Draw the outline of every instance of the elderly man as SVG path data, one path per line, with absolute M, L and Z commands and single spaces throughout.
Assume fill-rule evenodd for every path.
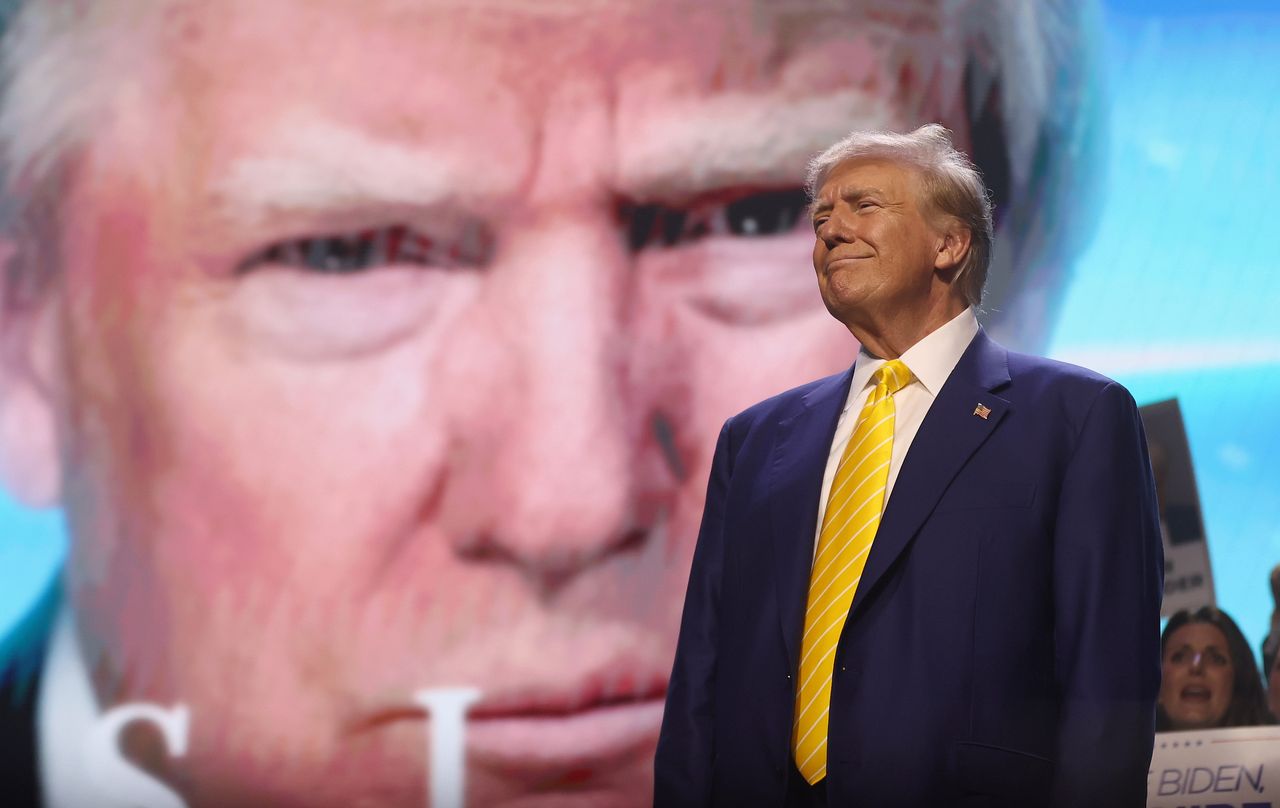
M 975 317 L 992 248 L 990 205 L 980 177 L 937 124 L 906 134 L 855 132 L 811 163 L 813 262 L 825 306 L 862 344 L 850 369 L 766 400 L 727 421 L 719 437 L 693 566 L 656 762 L 657 806 L 755 805 L 976 806 L 1143 806 L 1160 672 L 1159 621 L 1162 561 L 1155 494 L 1139 414 L 1126 389 L 1090 371 L 1008 351 L 984 335 Z
M 762 395 L 848 364 L 847 335 L 825 316 L 808 279 L 790 270 L 810 248 L 802 180 L 806 156 L 855 124 L 908 127 L 937 118 L 956 128 L 1000 181 L 1009 228 L 1030 234 L 1000 265 L 1011 311 L 1021 288 L 1053 286 L 1055 253 L 1033 215 L 1075 169 L 1079 97 L 1073 3 L 970 2 L 904 11 L 898 2 L 302 0 L 29 0 L 10 21 L 0 136 L 8 202 L 0 246 L 7 260 L 0 330 L 0 462 L 8 488 L 28 503 L 63 506 L 71 547 L 57 590 L 12 639 L 0 678 L 5 795 L 38 791 L 53 806 L 105 794 L 82 755 L 82 730 L 119 705 L 147 704 L 189 715 L 182 750 L 144 721 L 122 733 L 129 761 L 188 805 L 421 805 L 431 775 L 420 690 L 462 686 L 479 689 L 466 737 L 467 790 L 474 805 L 647 803 L 654 749 L 714 435 L 724 417 Z

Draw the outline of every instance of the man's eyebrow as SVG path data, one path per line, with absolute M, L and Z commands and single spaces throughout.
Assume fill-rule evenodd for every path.
M 868 197 L 882 197 L 886 195 L 882 189 L 872 186 L 865 186 L 849 189 L 842 194 L 843 201 L 853 203 Z
M 641 200 L 677 200 L 732 186 L 782 187 L 802 185 L 808 160 L 857 126 L 864 127 L 891 127 L 897 122 L 886 104 L 857 89 L 797 97 L 794 92 L 730 93 L 666 104 L 645 105 L 630 113 L 625 95 L 620 101 L 617 129 L 618 155 L 615 185 L 620 193 Z
M 847 190 L 841 194 L 841 200 L 853 204 L 866 197 L 884 197 L 884 193 L 881 189 L 874 187 L 860 187 Z M 828 199 L 820 197 L 813 200 L 809 207 L 809 213 L 811 217 L 820 212 L 824 212 L 833 208 L 833 202 Z
M 514 193 L 519 183 L 519 166 L 498 170 L 495 161 L 471 161 L 454 151 L 408 146 L 329 120 L 292 118 L 269 132 L 258 149 L 234 162 L 208 192 L 214 206 L 222 218 L 239 225 L 253 226 L 277 215 L 333 212 L 371 206 L 414 208 L 444 205 L 463 208 L 478 206 L 483 201 Z

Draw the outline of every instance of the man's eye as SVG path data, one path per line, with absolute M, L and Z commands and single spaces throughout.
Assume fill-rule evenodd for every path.
M 785 233 L 793 229 L 806 209 L 808 201 L 804 191 L 800 189 L 759 193 L 747 196 L 726 205 L 724 213 L 729 231 L 736 235 L 753 235 L 764 236 Z
M 490 241 L 478 225 L 469 225 L 457 237 L 442 239 L 415 232 L 402 224 L 348 234 L 311 236 L 274 244 L 252 257 L 242 265 L 242 272 L 264 263 L 279 264 L 325 274 L 353 274 L 380 266 L 405 264 L 446 268 L 475 267 L 487 262 L 491 248 Z
M 711 236 L 767 237 L 789 232 L 795 228 L 806 212 L 808 200 L 803 190 L 799 188 L 758 192 L 745 195 L 728 202 L 698 203 L 682 208 L 657 204 L 623 205 L 619 214 L 626 231 L 628 248 L 633 252 L 656 246 L 663 247 L 678 246 Z

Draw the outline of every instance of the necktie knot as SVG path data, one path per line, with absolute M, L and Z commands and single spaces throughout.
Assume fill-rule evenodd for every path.
M 908 367 L 899 358 L 883 364 L 873 375 L 872 380 L 877 387 L 884 386 L 887 395 L 893 395 L 912 381 L 914 376 Z

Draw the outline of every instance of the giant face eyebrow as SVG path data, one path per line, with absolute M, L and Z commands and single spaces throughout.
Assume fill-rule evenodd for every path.
M 889 125 L 895 114 L 883 101 L 854 88 L 833 93 L 796 97 L 795 92 L 725 93 L 703 98 L 679 98 L 629 109 L 625 97 L 619 101 L 615 164 L 611 183 L 617 193 L 630 199 L 684 201 L 727 187 L 781 187 L 799 185 L 807 159 L 847 131 L 852 122 L 867 126 Z M 253 151 L 235 161 L 208 192 L 216 218 L 246 228 L 293 214 L 300 216 L 375 208 L 473 210 L 494 199 L 517 194 L 532 155 L 504 155 L 504 160 L 474 160 L 459 152 L 411 146 L 379 138 L 351 126 L 314 116 L 291 116 L 270 129 Z
M 778 187 L 802 184 L 805 166 L 812 156 L 848 133 L 851 126 L 886 127 L 896 123 L 896 113 L 882 100 L 855 88 L 839 91 L 797 97 L 794 91 L 771 90 L 757 94 L 738 92 L 642 104 L 630 109 L 625 89 L 620 100 L 617 123 L 618 161 L 615 183 L 619 192 L 634 199 L 687 199 L 710 190 L 732 186 Z
M 361 130 L 324 119 L 291 119 L 273 128 L 255 151 L 235 161 L 209 191 L 215 215 L 236 225 L 251 227 L 280 214 L 312 214 L 369 207 L 398 208 L 450 207 L 456 210 L 474 209 L 487 201 L 516 192 L 521 175 L 520 167 L 497 161 L 476 161 L 454 151 L 410 146 L 379 138 Z

